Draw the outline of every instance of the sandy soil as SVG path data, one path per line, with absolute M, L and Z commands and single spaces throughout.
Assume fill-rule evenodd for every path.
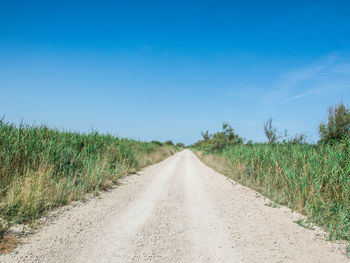
M 326 241 L 324 232 L 318 228 L 312 230 L 304 228 L 293 222 L 302 217 L 285 207 L 275 208 L 265 205 L 271 202 L 259 194 L 228 179 L 205 165 L 191 151 L 185 150 L 159 163 L 146 168 L 137 175 L 131 175 L 122 180 L 120 185 L 114 189 L 84 203 L 76 203 L 61 209 L 59 215 L 50 222 L 43 226 L 34 234 L 22 239 L 22 244 L 11 254 L 0 257 L 0 262 L 168 262 L 325 262 L 349 262 L 344 253 L 344 246 Z

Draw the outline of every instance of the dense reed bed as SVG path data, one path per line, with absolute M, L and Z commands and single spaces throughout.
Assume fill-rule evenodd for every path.
M 257 190 L 277 202 L 288 206 L 307 215 L 312 220 L 330 231 L 330 239 L 336 238 L 350 240 L 350 139 L 332 145 L 288 144 L 261 144 L 229 146 L 218 152 L 197 152 L 202 160 L 215 169 L 241 183 Z
M 174 147 L 155 142 L 150 143 L 118 138 L 110 135 L 102 135 L 96 132 L 85 134 L 61 131 L 42 126 L 38 127 L 25 125 L 16 126 L 0 120 L 0 224 L 0 233 L 5 227 L 3 222 L 16 223 L 29 222 L 35 219 L 42 213 L 54 207 L 65 204 L 73 200 L 83 199 L 87 193 L 96 193 L 100 190 L 108 187 L 115 183 L 123 175 L 134 172 L 143 167 L 161 160 L 170 155 L 174 152 Z

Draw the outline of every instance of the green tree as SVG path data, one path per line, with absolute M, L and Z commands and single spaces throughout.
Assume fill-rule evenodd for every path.
M 209 134 L 207 130 L 205 133 L 201 133 L 204 139 L 198 144 L 204 146 L 207 150 L 212 151 L 219 151 L 223 149 L 227 146 L 237 145 L 238 144 L 242 144 L 244 140 L 239 135 L 235 133 L 233 129 L 229 124 L 224 122 L 222 126 L 222 131 L 214 133 L 215 134 Z
M 327 123 L 321 123 L 319 127 L 320 142 L 327 143 L 333 143 L 337 141 L 341 141 L 350 135 L 350 110 L 341 102 L 337 103 L 339 104 L 329 107 L 328 112 L 328 118 Z
M 172 140 L 168 140 L 164 143 L 167 145 L 173 146 L 174 144 Z
M 270 117 L 269 121 L 268 119 L 264 125 L 264 130 L 266 138 L 267 136 L 268 142 L 268 143 L 273 144 L 277 142 L 278 138 L 277 134 L 277 130 L 272 124 L 272 120 Z
M 211 135 L 209 134 L 208 130 L 204 132 L 201 132 L 201 136 L 202 136 L 204 140 L 206 140 L 210 139 Z
M 185 145 L 182 143 L 177 143 L 176 146 L 181 148 L 185 148 Z

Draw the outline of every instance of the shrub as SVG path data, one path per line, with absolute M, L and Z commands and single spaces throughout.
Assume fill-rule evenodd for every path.
M 235 133 L 233 129 L 229 124 L 224 122 L 222 126 L 222 131 L 211 134 L 210 135 L 208 131 L 200 133 L 204 139 L 200 141 L 195 144 L 194 147 L 202 147 L 206 150 L 210 152 L 220 151 L 224 149 L 226 147 L 232 145 L 242 144 L 244 140 L 239 135 Z
M 268 119 L 264 125 L 264 129 L 265 135 L 267 138 L 269 144 L 273 144 L 277 142 L 278 138 L 277 134 L 277 130 L 272 124 L 272 120 L 270 117 L 269 121 Z
M 180 148 L 185 148 L 185 145 L 182 143 L 177 143 L 176 146 Z
M 167 145 L 173 146 L 174 144 L 172 140 L 168 140 L 164 143 Z
M 294 136 L 287 142 L 294 144 L 302 144 L 306 143 L 307 138 L 305 134 L 298 134 Z
M 250 140 L 246 142 L 246 145 L 249 146 L 253 146 L 253 142 L 254 141 Z
M 328 112 L 328 119 L 327 123 L 321 123 L 319 127 L 320 141 L 322 143 L 332 143 L 343 140 L 350 135 L 350 110 L 342 102 L 337 103 L 339 104 L 329 107 Z
M 158 146 L 162 146 L 164 144 L 162 142 L 155 140 L 153 140 L 150 142 Z

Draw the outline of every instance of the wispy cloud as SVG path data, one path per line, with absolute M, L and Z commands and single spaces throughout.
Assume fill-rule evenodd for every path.
M 350 63 L 344 62 L 344 60 L 336 54 L 332 54 L 324 57 L 313 63 L 304 66 L 293 71 L 283 73 L 275 82 L 275 88 L 272 88 L 260 101 L 264 103 L 269 103 L 288 102 L 296 100 L 312 94 L 323 95 L 326 91 L 334 93 L 349 86 L 350 80 Z
M 296 95 L 288 98 L 284 100 L 286 102 L 291 101 L 304 97 L 308 95 L 321 93 L 321 92 L 332 89 L 330 88 L 324 88 L 320 89 L 310 90 Z
M 334 72 L 344 74 L 346 74 L 350 76 L 350 63 L 343 63 L 334 68 Z

